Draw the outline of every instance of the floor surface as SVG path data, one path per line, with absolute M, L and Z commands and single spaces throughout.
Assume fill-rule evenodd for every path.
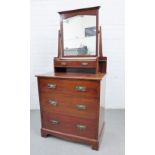
M 53 137 L 43 138 L 40 135 L 40 114 L 38 110 L 31 110 L 31 155 L 125 155 L 125 118 L 124 120 L 125 115 L 125 111 L 123 110 L 106 110 L 105 117 L 105 122 L 106 122 L 105 126 L 105 130 L 104 134 L 102 138 L 102 143 L 101 143 L 99 151 L 92 150 L 90 146 L 88 145 L 72 142 Z

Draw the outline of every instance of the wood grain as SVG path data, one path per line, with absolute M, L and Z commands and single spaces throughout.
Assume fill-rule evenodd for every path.
M 40 93 L 40 101 L 43 111 L 51 112 L 55 112 L 60 114 L 66 114 L 72 116 L 83 118 L 88 118 L 92 119 L 97 118 L 98 112 L 99 102 L 98 104 L 98 99 L 90 98 L 84 98 L 74 97 L 70 97 L 70 95 L 63 94 L 49 93 Z M 86 109 L 81 109 L 81 110 L 77 108 L 77 105 L 80 105 L 78 104 L 86 106 Z M 54 105 L 51 105 L 49 102 L 49 100 L 52 100 L 56 102 L 58 104 Z
M 41 77 L 37 80 L 39 80 L 39 91 L 43 93 L 57 93 L 70 94 L 72 96 L 81 97 L 98 98 L 100 94 L 99 93 L 99 81 L 89 81 L 73 80 L 59 79 L 41 78 Z M 76 90 L 77 85 L 78 86 L 85 87 L 86 90 L 84 91 L 80 91 Z M 56 88 L 52 89 L 48 88 L 48 84 L 52 84 L 56 85 Z
M 46 129 L 54 130 L 65 133 L 68 133 L 80 136 L 91 138 L 97 138 L 98 134 L 97 133 L 97 123 L 95 119 L 81 119 L 77 117 L 69 117 L 71 116 L 60 114 L 62 115 L 55 113 L 48 113 L 44 112 L 43 115 L 43 128 L 48 128 Z M 80 129 L 76 127 L 78 125 L 85 125 L 86 127 L 86 129 Z M 51 121 L 54 120 L 55 120 L 59 122 L 58 124 L 52 124 Z
M 69 61 L 62 60 L 56 61 L 55 59 L 54 64 L 54 66 L 57 67 L 72 67 L 87 68 L 96 68 L 97 62 L 95 61 L 90 61 L 86 60 L 76 61 L 71 60 Z
M 99 81 L 106 75 L 102 73 L 94 74 L 90 74 L 74 73 L 55 73 L 51 72 L 49 73 L 44 74 L 36 75 L 36 77 L 48 78 L 53 79 L 69 79 L 76 80 L 74 79 L 85 81 Z
M 105 77 L 107 62 L 107 57 L 102 57 L 102 43 L 101 30 L 100 33 L 100 47 L 98 44 L 99 23 L 98 12 L 99 7 L 93 7 L 89 8 L 59 12 L 61 16 L 60 26 L 60 30 L 58 36 L 58 57 L 54 59 L 54 73 L 41 74 L 36 76 L 38 81 L 38 89 L 40 105 L 41 121 L 41 136 L 46 137 L 50 135 L 62 138 L 66 140 L 70 140 L 78 142 L 85 143 L 91 145 L 93 150 L 98 150 L 101 142 L 101 138 L 104 130 L 104 108 L 100 107 L 102 89 L 101 88 L 101 80 Z M 78 58 L 63 58 L 63 19 L 75 16 L 77 15 L 96 15 L 96 54 L 93 58 L 88 57 L 84 59 Z M 100 53 L 98 50 L 98 45 L 100 48 Z M 57 71 L 63 71 L 62 73 Z M 72 71 L 74 73 L 68 73 Z

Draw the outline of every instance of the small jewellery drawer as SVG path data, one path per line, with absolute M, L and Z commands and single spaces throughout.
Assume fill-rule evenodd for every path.
M 97 124 L 95 119 L 80 119 L 76 117 L 73 117 L 65 115 L 61 115 L 54 113 L 45 113 L 45 111 L 42 115 L 43 119 L 43 124 L 42 122 L 43 127 L 49 130 L 53 130 L 65 133 L 72 134 L 79 136 L 91 138 L 97 138 Z
M 40 96 L 40 103 L 43 110 L 49 112 L 54 112 L 71 115 L 71 116 L 75 116 L 85 118 L 96 118 L 98 113 L 99 105 L 98 100 L 94 98 L 88 99 L 90 98 L 85 98 L 71 97 L 70 95 L 58 94 L 41 93 Z
M 58 93 L 69 94 L 74 96 L 83 97 L 81 96 L 95 98 L 99 97 L 99 81 L 93 81 L 79 80 L 61 79 L 43 78 L 39 78 L 39 90 L 40 92 L 51 93 Z
M 88 68 L 92 68 L 96 67 L 96 63 L 97 65 L 96 61 L 55 61 L 54 64 L 55 62 L 55 67 L 81 67 Z

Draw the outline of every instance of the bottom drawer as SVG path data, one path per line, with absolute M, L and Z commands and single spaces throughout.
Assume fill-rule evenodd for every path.
M 53 130 L 65 133 L 73 134 L 79 136 L 91 138 L 97 138 L 97 121 L 94 119 L 82 119 L 75 117 L 54 113 L 50 114 L 52 113 L 43 112 L 42 117 L 42 121 L 43 128 L 50 129 L 48 130 Z

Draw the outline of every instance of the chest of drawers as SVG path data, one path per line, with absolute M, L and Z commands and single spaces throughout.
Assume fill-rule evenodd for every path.
M 41 134 L 44 138 L 50 135 L 58 137 L 65 139 L 88 144 L 92 146 L 92 148 L 98 150 L 101 135 L 102 135 L 104 124 L 104 107 L 101 107 L 101 95 L 103 93 L 101 88 L 101 84 L 104 78 L 104 74 L 95 74 L 89 75 L 77 74 L 69 73 L 71 74 L 59 73 L 48 73 L 50 74 L 39 75 L 37 76 L 38 82 L 39 98 L 40 102 L 41 120 Z
M 59 12 L 60 18 L 60 29 L 58 32 L 58 55 L 53 60 L 53 69 L 54 73 L 45 74 L 41 75 L 37 75 L 39 95 L 40 104 L 41 120 L 41 133 L 42 137 L 46 137 L 49 135 L 69 140 L 87 144 L 92 146 L 92 149 L 98 150 L 104 128 L 104 100 L 105 78 L 107 67 L 107 57 L 103 56 L 102 47 L 102 35 L 101 26 L 99 26 L 99 11 L 100 5 L 95 7 L 78 9 L 74 10 L 70 10 L 64 11 Z

